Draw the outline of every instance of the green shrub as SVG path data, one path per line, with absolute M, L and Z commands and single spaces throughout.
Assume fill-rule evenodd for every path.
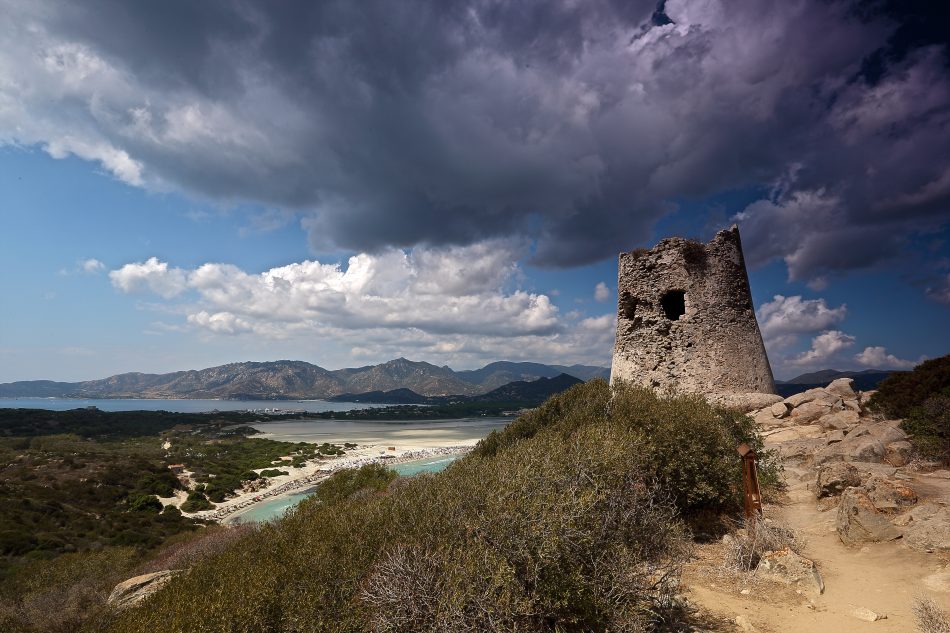
M 315 494 L 305 503 L 315 503 L 332 504 L 347 500 L 358 494 L 368 494 L 384 490 L 398 475 L 393 471 L 380 464 L 373 463 L 363 466 L 358 469 L 345 469 L 335 473 L 318 487 Z
M 925 361 L 908 372 L 895 372 L 879 384 L 877 391 L 868 403 L 871 408 L 894 418 L 907 418 L 913 408 L 922 405 L 925 400 L 938 394 L 950 395 L 946 390 L 950 389 L 950 354 L 941 357 Z
M 268 478 L 286 475 L 290 474 L 286 471 L 284 471 L 277 469 L 265 469 L 259 473 L 260 477 L 264 477 Z
M 196 490 L 189 493 L 187 500 L 181 505 L 181 511 L 186 512 L 195 512 L 212 509 L 215 507 L 202 492 Z
M 129 496 L 128 501 L 129 512 L 144 512 L 157 513 L 163 511 L 163 504 L 156 496 L 147 494 L 137 493 Z
M 950 465 L 950 355 L 922 362 L 913 371 L 894 373 L 879 384 L 877 393 L 873 395 L 868 406 L 889 416 L 903 418 L 901 426 L 909 435 L 916 453 L 924 458 L 937 460 Z
M 936 460 L 946 464 L 950 464 L 950 389 L 946 389 L 944 393 L 932 396 L 927 399 L 920 405 L 912 408 L 907 418 L 903 420 L 901 425 L 904 430 L 910 434 L 911 440 L 917 453 L 926 459 Z
M 195 564 L 188 575 L 176 578 L 143 607 L 120 614 L 113 631 L 177 630 L 300 631 L 559 631 L 643 630 L 656 624 L 670 584 L 662 580 L 674 575 L 690 549 L 681 517 L 709 511 L 729 512 L 741 506 L 741 465 L 735 446 L 742 441 L 761 447 L 748 417 L 712 407 L 697 397 L 658 397 L 650 391 L 621 386 L 612 394 L 605 381 L 595 381 L 574 387 L 482 441 L 473 453 L 439 474 L 396 479 L 379 465 L 337 473 L 282 520 L 261 527 L 234 546 Z M 774 474 L 767 458 L 762 480 Z

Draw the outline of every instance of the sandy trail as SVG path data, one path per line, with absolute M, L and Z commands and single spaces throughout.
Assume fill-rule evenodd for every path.
M 915 596 L 929 597 L 946 611 L 950 611 L 950 561 L 938 554 L 929 554 L 909 548 L 899 540 L 852 548 L 841 543 L 835 530 L 836 509 L 820 512 L 813 493 L 802 479 L 811 480 L 813 472 L 785 466 L 789 481 L 788 502 L 781 507 L 772 509 L 774 518 L 780 523 L 797 531 L 806 541 L 801 554 L 816 561 L 825 583 L 825 593 L 819 596 L 799 594 L 788 588 L 763 581 L 755 584 L 749 595 L 739 594 L 741 586 L 753 583 L 710 582 L 708 573 L 694 567 L 684 575 L 689 598 L 703 609 L 729 619 L 742 615 L 756 630 L 774 632 L 816 633 L 835 632 L 914 632 L 916 625 L 912 607 Z M 886 619 L 870 622 L 858 619 L 851 613 L 858 606 L 886 615 Z M 924 500 L 924 491 L 947 495 L 945 488 L 912 484 Z M 707 566 L 719 563 L 722 551 L 705 562 Z M 933 579 L 947 573 L 942 589 Z M 929 575 L 932 586 L 924 584 Z

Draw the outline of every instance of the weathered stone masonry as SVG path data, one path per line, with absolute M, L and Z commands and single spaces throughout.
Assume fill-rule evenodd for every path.
M 773 377 L 755 315 L 737 226 L 720 232 L 707 244 L 676 237 L 664 239 L 652 249 L 619 254 L 618 320 L 611 381 L 621 379 L 659 389 L 674 388 L 680 391 L 705 394 L 775 393 Z

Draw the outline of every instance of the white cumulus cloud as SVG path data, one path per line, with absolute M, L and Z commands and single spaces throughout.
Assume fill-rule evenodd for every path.
M 599 302 L 606 302 L 609 298 L 610 292 L 607 286 L 604 282 L 599 282 L 595 288 L 594 295 L 594 299 Z
M 112 285 L 125 293 L 130 293 L 150 291 L 164 298 L 169 299 L 183 292 L 187 286 L 187 275 L 182 269 L 170 267 L 167 263 L 161 262 L 154 256 L 144 262 L 127 264 L 116 270 L 111 271 L 109 275 Z
M 770 338 L 793 334 L 801 334 L 822 331 L 843 320 L 847 312 L 846 304 L 831 309 L 823 298 L 810 300 L 804 299 L 799 295 L 792 296 L 774 295 L 773 300 L 762 305 L 757 313 L 763 336 Z
M 80 262 L 79 266 L 83 273 L 93 274 L 98 273 L 105 270 L 105 265 L 99 260 L 94 258 L 90 258 Z
M 816 366 L 823 363 L 832 362 L 840 357 L 840 353 L 853 345 L 856 338 L 838 330 L 830 330 L 813 337 L 810 349 L 798 355 L 789 361 L 790 364 L 798 366 Z
M 126 265 L 109 273 L 113 286 L 125 293 L 150 291 L 168 300 L 160 309 L 181 313 L 188 328 L 208 336 L 253 335 L 263 339 L 313 341 L 329 340 L 351 345 L 355 356 L 382 357 L 405 354 L 465 361 L 484 357 L 533 358 L 577 362 L 607 362 L 613 342 L 615 317 L 610 314 L 579 319 L 565 319 L 547 295 L 529 292 L 516 287 L 521 275 L 517 260 L 522 251 L 519 245 L 505 240 L 493 240 L 466 247 L 419 247 L 410 250 L 390 249 L 376 254 L 358 253 L 344 264 L 305 260 L 253 274 L 228 263 L 207 263 L 190 270 L 176 268 L 155 258 Z M 187 301 L 172 301 L 188 290 Z
M 915 366 L 916 362 L 899 358 L 887 352 L 886 348 L 882 346 L 868 346 L 860 353 L 855 356 L 855 360 L 862 365 L 870 368 L 881 369 L 909 369 Z

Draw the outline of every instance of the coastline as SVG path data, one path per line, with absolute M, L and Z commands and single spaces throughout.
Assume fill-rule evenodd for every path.
M 370 463 L 399 464 L 441 455 L 465 454 L 474 447 L 476 441 L 448 446 L 414 446 L 398 447 L 393 451 L 382 445 L 365 445 L 349 451 L 343 456 L 326 460 L 317 460 L 300 468 L 286 467 L 290 474 L 272 478 L 272 484 L 268 489 L 242 493 L 219 503 L 215 509 L 183 514 L 188 517 L 211 520 L 226 524 L 231 523 L 243 513 L 258 503 L 268 501 L 299 492 L 307 488 L 317 485 L 338 471 L 347 468 L 357 468 Z

